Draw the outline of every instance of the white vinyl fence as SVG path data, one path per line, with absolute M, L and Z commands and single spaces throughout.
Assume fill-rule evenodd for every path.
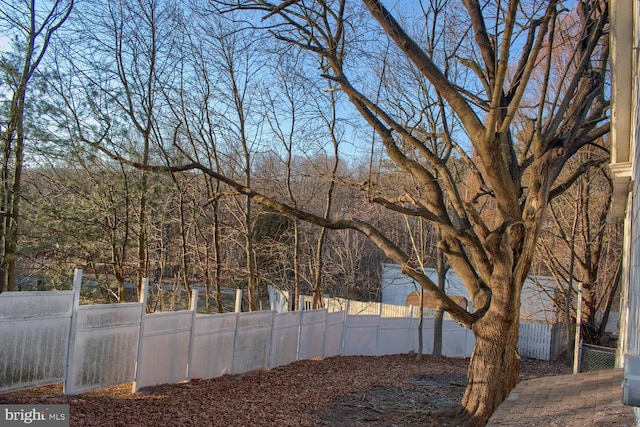
M 520 355 L 524 357 L 548 361 L 556 359 L 566 348 L 566 331 L 564 323 L 550 323 L 538 321 L 520 321 L 518 348 Z M 357 315 L 361 316 L 372 315 L 384 318 L 414 318 L 415 326 L 412 322 L 411 330 L 417 331 L 417 318 L 419 314 L 418 310 L 408 306 L 403 306 L 374 302 L 349 301 L 341 298 L 323 298 L 324 305 L 330 312 L 348 310 L 349 317 Z M 466 357 L 470 356 L 475 342 L 473 334 L 465 328 L 461 327 L 446 313 L 443 328 L 443 342 L 444 354 L 460 354 Z M 428 354 L 433 351 L 433 339 L 434 319 L 436 310 L 424 308 L 423 339 L 423 353 Z M 304 295 L 302 299 L 306 307 L 311 307 L 312 298 Z
M 70 291 L 56 291 L 54 292 L 29 292 L 27 296 L 21 292 L 0 294 L 0 390 L 9 390 L 19 388 L 25 388 L 64 381 L 65 377 L 74 294 Z
M 518 349 L 520 354 L 525 357 L 547 361 L 556 359 L 566 348 L 566 328 L 564 323 L 544 323 L 540 322 L 522 321 L 520 325 L 518 344 Z
M 150 314 L 145 313 L 148 282 L 145 281 L 142 302 L 104 305 L 79 305 L 81 270 L 76 270 L 73 291 L 1 293 L 0 298 L 0 393 L 63 381 L 65 394 L 73 394 L 132 381 L 134 391 L 157 384 L 181 382 L 195 377 L 204 379 L 285 365 L 299 360 L 344 355 L 360 355 L 371 356 L 407 353 L 418 349 L 418 320 L 411 312 L 405 317 L 386 317 L 379 314 L 353 315 L 349 309 L 333 312 L 326 309 L 278 313 L 271 311 L 196 315 L 197 293 L 193 296 L 190 310 Z M 451 319 L 444 319 L 443 354 L 450 357 L 468 357 L 473 349 L 474 335 Z M 425 319 L 423 330 L 424 352 L 429 354 L 433 347 L 433 319 Z
M 72 322 L 67 359 L 65 386 L 65 393 L 74 394 L 107 386 L 134 381 L 136 372 L 136 360 L 143 305 L 139 303 L 133 303 L 79 306 L 76 302 Z M 34 347 L 29 350 L 35 354 L 52 354 L 47 347 Z

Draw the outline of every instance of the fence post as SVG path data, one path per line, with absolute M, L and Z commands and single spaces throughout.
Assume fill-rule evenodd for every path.
M 412 352 L 415 351 L 415 334 L 413 330 L 414 320 L 414 306 L 410 304 L 409 309 L 409 332 L 408 330 L 409 336 L 409 345 Z
M 321 356 L 323 359 L 326 358 L 326 338 L 327 334 L 328 316 L 329 313 L 328 304 L 324 306 L 326 311 L 324 319 L 324 326 L 322 340 L 322 356 Z M 328 297 L 327 300 L 328 302 Z
M 149 282 L 149 278 L 144 278 L 142 282 L 142 288 L 141 293 L 139 296 L 139 301 L 141 304 L 141 312 L 139 332 L 139 336 L 137 352 L 137 357 L 135 367 L 135 380 L 132 386 L 132 392 L 137 392 L 138 390 L 140 372 L 142 363 L 143 349 L 144 327 L 146 315 L 146 310 L 148 294 Z
M 350 305 L 350 300 L 346 300 L 345 305 L 344 311 L 343 328 L 343 332 L 341 340 L 341 345 L 340 354 L 342 355 L 344 354 L 345 342 L 345 337 L 347 334 L 348 321 Z
M 556 324 L 552 323 L 548 325 L 547 329 L 548 333 L 546 337 L 548 341 L 548 351 L 545 357 L 546 357 L 545 361 L 550 361 L 554 359 L 555 358 L 551 355 L 554 353 L 555 343 L 554 339 L 555 335 L 555 325 Z
M 298 337 L 297 335 L 296 354 L 296 361 L 300 361 L 300 354 L 302 335 L 302 329 L 303 315 L 304 311 L 302 310 L 300 304 L 297 316 L 297 320 L 298 326 L 297 331 Z
M 381 341 L 380 336 L 380 332 L 382 320 L 382 306 L 379 302 L 378 305 L 378 316 L 376 330 L 376 342 L 375 347 L 376 345 L 375 354 L 373 355 L 377 356 L 379 355 L 380 341 Z
M 243 291 L 242 289 L 236 289 L 235 306 L 235 312 L 237 313 L 241 312 L 242 297 Z
M 192 289 L 190 304 L 190 309 L 192 312 L 191 325 L 189 345 L 188 356 L 187 368 L 186 373 L 186 380 L 189 381 L 191 380 L 191 372 L 193 360 L 193 351 L 195 335 L 195 327 L 197 310 L 198 298 L 198 289 Z
M 270 327 L 269 334 L 270 338 L 267 345 L 269 346 L 267 354 L 267 357 L 266 368 L 271 369 L 271 361 L 272 349 L 274 348 L 273 341 L 273 337 L 275 318 L 275 313 L 274 311 L 270 311 Z
M 276 313 L 275 310 L 270 310 L 272 314 L 271 326 L 270 335 L 269 345 L 268 364 L 268 368 L 271 369 L 274 367 L 272 365 L 273 351 L 276 346 L 274 346 L 274 341 L 275 317 Z M 297 358 L 296 356 L 296 360 L 297 362 Z
M 68 341 L 67 354 L 67 358 L 65 368 L 65 381 L 63 385 L 63 394 L 67 395 L 68 389 L 68 384 L 72 382 L 71 373 L 72 371 L 71 366 L 73 362 L 75 346 L 77 326 L 77 322 L 79 302 L 83 269 L 75 269 L 73 283 L 73 300 Z
M 322 339 L 322 353 L 321 357 L 324 359 L 326 356 L 326 342 L 327 326 L 329 310 L 328 309 L 326 305 L 324 309 L 325 313 L 324 320 L 324 325 Z
M 235 372 L 235 362 L 236 358 L 237 342 L 238 330 L 239 326 L 238 325 L 240 317 L 244 315 L 244 314 L 239 312 L 235 312 L 234 332 L 233 343 L 232 357 L 231 361 L 230 374 L 234 374 L 238 372 Z
M 577 305 L 576 322 L 576 329 L 574 343 L 574 354 L 573 373 L 575 374 L 579 373 L 580 368 L 581 338 L 581 327 L 582 305 L 582 284 L 581 281 L 578 285 Z

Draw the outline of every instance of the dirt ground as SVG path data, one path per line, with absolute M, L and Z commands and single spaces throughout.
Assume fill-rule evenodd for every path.
M 436 358 L 424 356 L 417 362 L 414 354 L 375 357 L 343 356 L 317 360 L 300 361 L 287 366 L 206 380 L 195 379 L 188 383 L 155 386 L 131 395 L 131 385 L 127 384 L 74 396 L 63 396 L 61 384 L 0 395 L 0 403 L 35 404 L 70 404 L 71 426 L 350 426 L 454 426 L 459 424 L 452 414 L 456 412 L 465 388 L 468 358 Z M 546 362 L 524 359 L 521 364 L 521 380 L 570 373 L 570 368 L 560 362 Z

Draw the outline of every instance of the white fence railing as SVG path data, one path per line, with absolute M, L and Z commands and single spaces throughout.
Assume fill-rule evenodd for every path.
M 527 357 L 542 360 L 555 360 L 566 348 L 566 329 L 564 323 L 554 323 L 528 322 L 522 321 L 520 325 L 518 344 L 518 349 L 521 355 Z
M 73 291 L 3 293 L 0 297 L 0 392 L 64 382 L 64 393 L 73 394 L 132 381 L 134 390 L 158 384 L 178 382 L 195 378 L 203 379 L 285 365 L 298 360 L 341 355 L 363 355 L 374 356 L 418 351 L 418 320 L 415 316 L 385 317 L 380 314 L 352 315 L 350 310 L 331 312 L 326 309 L 279 313 L 273 311 L 196 315 L 197 294 L 193 297 L 190 310 L 150 314 L 145 313 L 147 286 L 141 303 L 97 305 L 79 305 L 81 274 L 80 269 L 75 274 Z M 450 357 L 469 357 L 475 341 L 472 333 L 452 320 L 445 319 L 443 327 L 443 355 Z M 433 318 L 426 318 L 423 325 L 423 352 L 430 353 L 433 347 Z

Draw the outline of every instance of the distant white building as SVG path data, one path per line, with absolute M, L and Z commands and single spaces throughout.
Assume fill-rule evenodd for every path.
M 552 277 L 544 276 L 529 276 L 525 282 L 522 293 L 520 320 L 529 321 L 556 322 L 558 312 L 553 300 L 558 286 Z M 405 305 L 408 293 L 421 289 L 417 283 L 401 272 L 400 265 L 384 263 L 382 267 L 382 303 L 398 305 Z M 468 310 L 473 311 L 473 305 L 468 293 L 461 280 L 454 271 L 448 270 L 445 280 L 445 292 L 449 295 L 458 295 L 466 297 L 469 303 Z M 437 271 L 432 268 L 426 268 L 426 275 L 437 284 Z

